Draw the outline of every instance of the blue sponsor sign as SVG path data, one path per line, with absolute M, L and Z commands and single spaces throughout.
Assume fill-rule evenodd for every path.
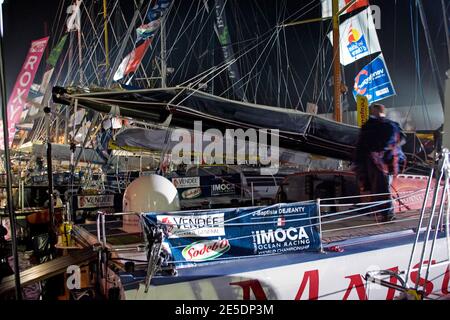
M 369 104 L 391 96 L 395 95 L 395 91 L 392 84 L 383 56 L 381 54 L 361 70 L 355 78 L 353 93 L 355 100 L 358 95 L 366 96 L 368 100 Z
M 216 175 L 196 177 L 188 177 L 172 178 L 172 182 L 177 188 L 179 195 L 182 200 L 226 196 L 239 196 L 241 193 L 241 178 L 240 174 L 229 174 L 225 175 Z
M 267 207 L 258 207 L 189 211 L 170 213 L 150 213 L 143 215 L 144 222 L 149 226 L 162 226 L 165 233 L 164 246 L 171 256 L 171 261 L 178 265 L 207 262 L 243 257 L 265 255 L 295 253 L 305 251 L 318 251 L 320 247 L 320 238 L 318 230 L 317 207 L 315 203 L 294 203 L 292 204 L 279 204 Z

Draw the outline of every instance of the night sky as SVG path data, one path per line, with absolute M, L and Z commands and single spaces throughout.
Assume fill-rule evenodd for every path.
M 379 5 L 382 12 L 382 29 L 378 31 L 381 47 L 398 96 L 384 101 L 387 105 L 400 106 L 407 106 L 419 102 L 420 98 L 417 94 L 415 63 L 413 51 L 410 18 L 410 0 L 370 0 L 371 4 Z M 32 40 L 46 36 L 44 23 L 48 24 L 49 33 L 51 33 L 51 27 L 56 16 L 59 0 L 43 0 L 39 1 L 25 0 L 6 0 L 4 6 L 5 31 L 4 44 L 5 48 L 8 96 L 24 60 Z M 434 48 L 437 56 L 441 81 L 444 81 L 445 70 L 449 69 L 443 22 L 443 18 L 440 1 L 435 0 L 431 1 L 423 1 L 427 15 Z M 440 103 L 433 81 L 426 44 L 420 24 L 420 60 L 425 93 L 427 103 Z M 368 62 L 362 60 L 345 69 L 346 85 L 352 88 L 354 75 Z M 261 7 L 269 11 L 275 0 L 260 0 Z M 300 3 L 307 3 L 311 0 L 299 1 L 287 0 L 288 8 L 294 8 Z M 236 1 L 229 0 L 229 3 L 245 7 L 251 1 L 243 0 Z M 309 72 L 307 63 L 299 64 L 300 72 Z M 320 15 L 320 9 L 310 12 L 309 18 Z M 317 41 L 311 37 L 312 47 L 317 46 Z M 52 38 L 50 44 L 53 45 L 56 40 Z M 447 11 L 450 17 L 450 5 Z M 125 4 L 132 1 L 121 1 Z

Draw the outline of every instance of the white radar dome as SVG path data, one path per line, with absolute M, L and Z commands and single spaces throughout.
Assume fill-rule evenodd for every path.
M 180 207 L 178 193 L 176 187 L 167 179 L 159 175 L 151 175 L 149 176 L 143 176 L 136 179 L 126 188 L 123 199 L 123 210 L 126 212 L 152 212 L 175 211 L 180 210 Z

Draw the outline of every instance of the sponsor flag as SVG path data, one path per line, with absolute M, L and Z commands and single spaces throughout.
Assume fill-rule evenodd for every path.
M 54 68 L 51 69 L 46 71 L 43 76 L 42 82 L 40 86 L 39 92 L 43 94 L 45 94 L 49 84 L 54 71 Z
M 11 146 L 15 133 L 15 126 L 20 120 L 22 112 L 25 106 L 27 97 L 31 87 L 44 52 L 48 42 L 49 36 L 32 42 L 31 47 L 25 60 L 25 62 L 18 76 L 7 106 L 7 117 L 8 115 L 7 123 L 9 134 L 9 146 Z M 4 139 L 3 134 L 0 134 L 0 148 L 4 149 Z M 1 133 L 3 133 L 2 122 L 0 126 Z
M 76 31 L 80 31 L 81 27 L 81 13 L 80 8 L 82 1 L 83 0 L 76 0 L 76 2 L 68 7 L 66 12 L 70 15 L 67 20 L 67 32 Z
M 381 50 L 371 12 L 368 8 L 358 14 L 344 21 L 340 26 L 340 48 L 341 64 L 346 65 L 354 62 L 359 59 L 374 53 L 382 51 Z M 331 31 L 328 36 L 332 44 L 333 42 L 333 34 Z
M 363 68 L 356 76 L 353 91 L 354 98 L 356 99 L 357 95 L 365 96 L 370 104 L 388 97 L 395 95 L 395 91 L 392 83 L 382 54 L 380 54 L 370 63 Z
M 331 17 L 332 15 L 332 1 L 334 0 L 321 0 L 322 8 L 322 17 L 324 18 Z M 369 1 L 367 0 L 356 0 L 356 2 L 341 14 L 344 14 L 349 13 L 357 9 L 365 7 L 369 5 Z M 343 9 L 347 4 L 351 2 L 351 0 L 339 0 L 339 10 Z
M 156 0 L 155 4 L 149 9 L 146 15 L 145 23 L 136 29 L 137 37 L 136 43 L 137 45 L 135 49 L 124 58 L 113 77 L 115 82 L 136 71 L 142 60 L 154 37 L 155 33 L 159 30 L 161 23 L 161 18 L 166 14 L 172 0 Z
M 59 42 L 52 50 L 46 62 L 49 65 L 53 67 L 55 67 L 58 60 L 66 42 L 67 38 L 67 34 L 63 36 Z
M 214 27 L 217 36 L 222 49 L 223 56 L 226 63 L 230 63 L 234 57 L 234 53 L 227 23 L 226 15 L 225 10 L 225 4 L 223 0 L 215 0 L 215 9 L 216 21 Z M 236 62 L 228 65 L 228 75 L 232 84 L 233 89 L 237 96 L 242 100 L 246 101 L 245 94 L 241 86 L 238 85 L 239 81 L 241 80 L 240 73 L 237 67 Z
M 113 77 L 114 81 L 117 81 L 129 74 L 136 71 L 152 41 L 153 37 L 145 41 L 137 47 L 130 53 L 125 57 Z
M 169 7 L 171 3 L 171 0 L 157 0 L 153 7 L 149 8 L 146 16 L 146 20 L 144 24 L 139 27 L 136 31 L 137 35 L 137 42 L 148 39 L 154 36 L 154 35 L 158 30 L 161 24 L 161 17 L 166 14 L 166 12 Z

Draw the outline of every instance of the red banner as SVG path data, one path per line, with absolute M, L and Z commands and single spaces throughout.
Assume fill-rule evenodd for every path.
M 48 42 L 49 36 L 32 42 L 31 47 L 29 51 L 24 64 L 17 78 L 15 85 L 8 102 L 7 113 L 8 118 L 7 120 L 9 136 L 9 145 L 10 147 L 14 139 L 16 125 L 20 120 L 22 112 L 24 108 L 29 91 L 34 79 L 35 75 Z M 2 129 L 0 136 L 0 148 L 4 150 L 3 124 L 0 124 L 0 128 Z
M 321 0 L 322 6 L 322 17 L 331 17 L 332 15 L 332 0 Z M 357 9 L 365 7 L 369 5 L 369 1 L 367 0 L 357 0 L 355 3 L 345 10 L 342 14 L 344 14 L 349 13 Z M 346 5 L 350 3 L 351 0 L 339 0 L 339 10 L 343 9 Z

